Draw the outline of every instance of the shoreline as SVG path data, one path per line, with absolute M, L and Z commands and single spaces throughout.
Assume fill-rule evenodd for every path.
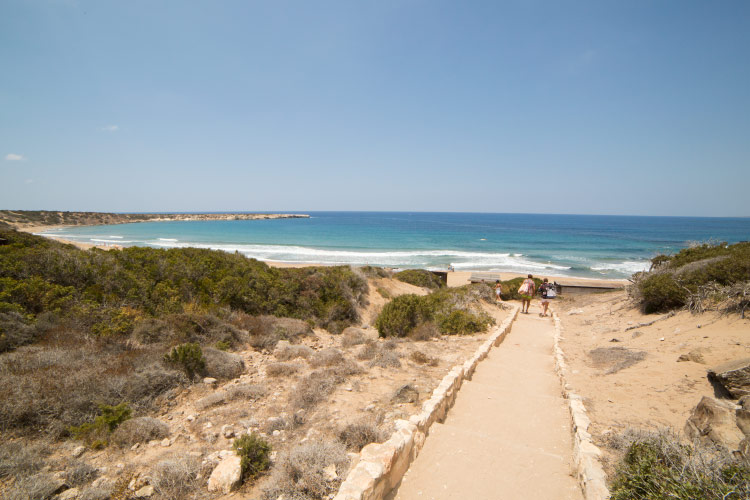
M 626 279 L 588 278 L 580 277 L 561 276 L 552 274 L 534 274 L 535 277 L 545 278 L 571 285 L 582 285 L 624 287 L 630 282 Z M 104 250 L 123 249 L 123 245 L 113 244 L 99 245 L 74 241 L 52 235 L 39 235 L 47 238 L 85 250 L 96 248 Z M 464 270 L 460 271 L 447 271 L 447 285 L 452 288 L 469 284 L 469 278 L 473 272 L 489 272 L 485 270 Z M 271 267 L 284 268 L 326 267 L 333 264 L 305 262 L 261 261 Z M 56 225 L 52 226 L 35 226 L 17 229 L 20 231 L 35 234 L 39 232 L 78 226 Z M 520 277 L 526 277 L 528 273 L 508 272 L 492 272 L 498 275 L 504 281 Z M 362 267 L 365 265 L 352 265 L 352 267 Z M 386 266 L 375 266 L 386 268 Z

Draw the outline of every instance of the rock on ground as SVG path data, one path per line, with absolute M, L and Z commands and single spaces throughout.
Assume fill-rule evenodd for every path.
M 213 471 L 208 482 L 208 491 L 220 491 L 227 494 L 234 490 L 240 485 L 241 477 L 241 461 L 239 456 L 234 455 L 223 458 Z
M 738 399 L 743 396 L 750 395 L 750 358 L 743 358 L 734 360 L 723 364 L 709 370 L 708 373 L 709 380 L 719 383 L 723 387 L 731 394 L 733 398 Z
M 709 397 L 704 397 L 693 410 L 691 415 L 688 419 L 685 428 L 686 435 L 692 439 L 708 440 L 725 447 L 731 451 L 739 449 L 740 442 L 746 437 L 737 425 L 736 412 L 740 407 L 728 401 L 724 401 Z

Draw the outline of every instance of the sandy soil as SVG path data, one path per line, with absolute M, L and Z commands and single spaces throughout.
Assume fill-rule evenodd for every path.
M 738 315 L 724 316 L 713 313 L 695 315 L 683 310 L 669 317 L 660 315 L 643 315 L 632 305 L 624 290 L 559 300 L 554 305 L 562 321 L 564 337 L 561 344 L 570 368 L 569 382 L 577 393 L 582 394 L 592 425 L 590 429 L 597 444 L 602 445 L 608 460 L 613 458 L 612 451 L 606 447 L 608 434 L 620 432 L 630 427 L 652 429 L 668 427 L 681 432 L 691 411 L 703 396 L 714 396 L 714 391 L 706 376 L 707 368 L 735 358 L 747 357 L 750 352 L 750 319 L 740 319 Z M 679 356 L 690 354 L 696 361 L 678 361 Z M 636 327 L 659 318 L 664 318 L 648 326 Z M 531 313 L 535 312 L 538 301 L 534 301 Z

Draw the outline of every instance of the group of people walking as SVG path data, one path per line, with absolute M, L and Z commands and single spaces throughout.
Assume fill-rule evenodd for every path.
M 522 302 L 521 313 L 528 314 L 531 301 L 534 295 L 539 293 L 541 297 L 541 304 L 542 310 L 539 314 L 540 317 L 546 317 L 551 298 L 555 298 L 557 294 L 556 284 L 549 283 L 548 279 L 544 278 L 538 289 L 533 279 L 533 275 L 529 274 L 527 278 L 522 282 L 518 290 Z M 501 295 L 502 293 L 502 284 L 497 280 L 495 286 L 496 301 L 502 301 Z

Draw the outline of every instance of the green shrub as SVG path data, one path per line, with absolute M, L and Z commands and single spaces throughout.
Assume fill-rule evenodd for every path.
M 216 342 L 215 347 L 217 349 L 221 351 L 229 351 L 231 347 L 231 344 L 227 341 L 222 341 L 224 340 Z
M 413 285 L 433 290 L 441 288 L 446 286 L 444 282 L 436 275 L 430 271 L 419 269 L 409 269 L 396 273 L 393 277 L 398 280 Z
M 241 459 L 241 467 L 243 480 L 252 480 L 258 475 L 269 468 L 271 447 L 269 443 L 255 433 L 246 434 L 236 439 L 233 444 L 233 448 L 235 452 Z
M 74 438 L 84 440 L 92 449 L 99 449 L 104 447 L 108 444 L 109 435 L 122 423 L 131 418 L 132 411 L 127 403 L 123 402 L 115 406 L 112 406 L 103 404 L 99 405 L 100 415 L 95 418 L 93 422 L 71 427 L 69 431 Z
M 483 331 L 492 323 L 492 319 L 487 314 L 477 314 L 461 310 L 453 310 L 449 314 L 438 317 L 438 324 L 440 331 L 447 333 L 462 334 L 470 334 Z
M 651 500 L 664 499 L 687 500 L 701 499 L 710 500 L 742 500 L 750 497 L 750 468 L 747 463 L 738 461 L 729 456 L 719 456 L 715 450 L 709 454 L 691 446 L 679 444 L 674 436 L 666 434 L 646 436 L 630 444 L 622 461 L 617 468 L 615 477 L 611 488 L 612 500 Z
M 404 337 L 419 324 L 430 319 L 431 313 L 426 302 L 422 297 L 411 294 L 406 294 L 397 297 L 384 306 L 377 318 L 375 324 L 381 337 L 387 337 L 391 336 L 400 337 Z
M 731 293 L 730 287 L 744 283 L 750 282 L 750 243 L 745 242 L 731 245 L 725 243 L 713 244 L 703 244 L 684 249 L 672 256 L 660 255 L 652 258 L 652 272 L 637 273 L 633 278 L 635 284 L 631 291 L 640 303 L 644 312 L 649 313 L 666 311 L 684 306 L 696 299 L 706 299 L 705 293 L 712 294 L 711 301 L 719 303 Z
M 203 355 L 200 345 L 193 343 L 188 343 L 176 346 L 167 354 L 164 357 L 165 362 L 179 367 L 184 370 L 188 378 L 192 381 L 195 375 L 203 373 L 206 366 L 206 361 Z
M 651 274 L 641 280 L 638 286 L 642 297 L 641 302 L 644 312 L 650 313 L 666 311 L 683 306 L 687 297 L 687 291 L 678 284 L 674 276 L 670 273 L 661 273 L 659 274 Z
M 384 288 L 382 287 L 377 287 L 376 291 L 377 291 L 380 296 L 386 299 L 390 299 L 392 296 L 390 292 Z
M 397 297 L 383 307 L 375 322 L 376 327 L 381 337 L 399 337 L 414 336 L 419 339 L 427 338 L 429 330 L 419 326 L 433 321 L 442 334 L 471 333 L 482 331 L 495 321 L 482 311 L 476 312 L 476 306 L 480 300 L 488 300 L 491 296 L 491 291 L 486 285 L 468 285 L 463 287 L 437 290 L 425 296 L 420 296 L 408 294 Z

